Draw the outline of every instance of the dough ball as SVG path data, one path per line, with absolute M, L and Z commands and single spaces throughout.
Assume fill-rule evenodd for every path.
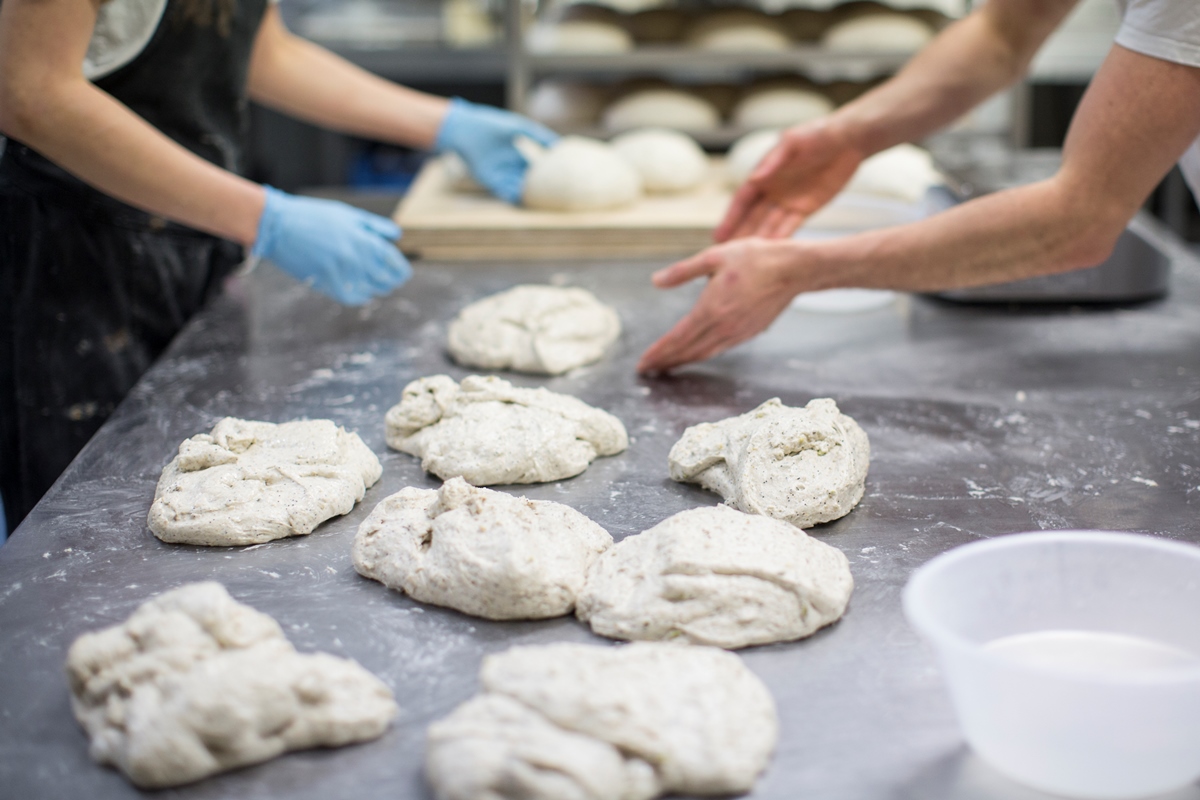
M 762 130 L 742 136 L 731 148 L 726 160 L 726 171 L 730 185 L 737 187 L 747 180 L 761 161 L 779 142 L 781 134 L 776 130 Z
M 786 27 L 779 21 L 764 14 L 746 9 L 731 9 L 712 12 L 703 16 L 690 26 L 686 33 L 686 40 L 690 46 L 701 50 L 727 52 L 777 52 L 789 50 L 792 43 Z
M 550 618 L 570 613 L 583 586 L 587 569 L 613 541 L 607 531 L 574 509 L 554 502 L 529 500 L 490 490 L 472 487 L 460 478 L 452 478 L 437 491 L 408 487 L 382 501 L 360 527 L 352 547 L 355 570 L 419 601 L 450 607 L 471 615 L 498 620 Z
M 722 496 L 730 506 L 744 512 L 784 520 L 803 529 L 847 515 L 862 497 L 869 460 L 869 438 L 853 419 L 840 413 L 835 402 L 829 398 L 813 399 L 803 408 L 786 407 L 776 397 L 745 414 L 713 423 L 705 423 L 688 428 L 669 453 L 669 469 L 672 480 L 695 483 Z
M 597 634 L 620 639 L 686 641 L 731 649 L 803 638 L 842 617 L 854 585 L 847 559 L 841 551 L 804 534 L 786 522 L 762 516 L 746 514 L 723 505 L 680 512 L 639 535 L 628 536 L 592 564 L 583 593 L 579 596 L 576 612 Z
M 487 192 L 472 176 L 465 162 L 455 153 L 449 152 L 440 156 L 441 163 L 447 186 L 454 192 L 472 194 Z
M 914 203 L 921 200 L 928 189 L 943 183 L 943 178 L 934 165 L 929 152 L 910 144 L 901 144 L 870 157 L 862 163 L 846 187 L 848 191 L 898 199 Z
M 881 52 L 916 52 L 930 42 L 935 34 L 932 27 L 922 20 L 900 12 L 880 12 L 860 15 L 834 25 L 822 36 L 822 45 L 833 51 L 872 53 Z
M 535 53 L 592 54 L 607 54 L 628 52 L 634 48 L 633 39 L 624 28 L 609 23 L 580 20 L 569 20 L 557 23 L 544 23 L 536 25 L 528 32 L 526 42 L 530 51 Z
M 596 124 L 607 102 L 607 92 L 602 88 L 587 84 L 550 80 L 543 80 L 537 84 L 531 93 L 527 103 L 527 112 L 530 117 L 554 128 L 567 128 L 589 126 Z
M 632 131 L 619 135 L 612 140 L 611 146 L 639 172 L 644 189 L 649 193 L 674 194 L 693 190 L 703 181 L 708 171 L 709 162 L 705 153 L 691 137 L 678 131 L 659 128 L 652 128 Z
M 780 86 L 770 86 L 750 91 L 735 107 L 733 113 L 733 123 L 741 128 L 752 129 L 786 127 L 816 120 L 831 113 L 834 107 L 830 100 L 818 92 L 806 89 Z
M 780 21 L 786 28 L 795 40 L 805 42 L 815 42 L 819 40 L 824 32 L 834 21 L 834 15 L 829 11 L 805 8 L 794 8 L 783 12 L 780 16 Z
M 69 649 L 66 666 L 74 715 L 91 740 L 89 753 L 97 763 L 115 766 L 140 788 L 151 789 L 187 784 L 213 774 L 265 761 L 292 750 L 340 746 L 380 737 L 397 712 L 390 689 L 354 661 L 320 653 L 298 654 L 272 618 L 234 601 L 219 583 L 192 583 L 164 593 L 141 605 L 125 623 L 78 637 Z
M 721 123 L 720 114 L 712 103 L 690 92 L 677 89 L 653 88 L 635 91 L 620 98 L 608 106 L 603 115 L 603 126 L 609 131 L 626 131 L 640 128 L 657 127 L 688 131 L 708 131 L 718 128 Z
M 642 642 L 616 648 L 578 644 L 517 647 L 485 658 L 481 672 L 482 693 L 428 728 L 426 773 L 441 800 L 475 800 L 482 797 L 520 796 L 526 800 L 560 800 L 564 798 L 619 798 L 623 800 L 647 800 L 662 794 L 723 795 L 749 792 L 766 765 L 779 737 L 775 705 L 764 684 L 734 655 L 714 648 Z
M 421 458 L 421 468 L 446 480 L 458 476 L 475 486 L 546 482 L 567 478 L 582 473 L 596 457 L 618 454 L 629 446 L 626 430 L 618 419 L 573 397 L 540 389 L 519 388 L 497 377 L 468 376 L 459 384 L 444 374 L 415 380 L 404 388 L 400 403 L 388 410 L 385 421 L 388 446 Z
M 568 136 L 560 139 L 550 148 L 532 159 L 525 180 L 522 203 L 529 208 L 553 211 L 589 211 L 619 208 L 631 205 L 641 196 L 642 188 L 638 172 L 606 143 L 582 137 Z
M 191 437 L 180 445 L 178 455 L 163 469 L 148 517 L 148 526 L 155 536 L 166 542 L 216 546 L 249 545 L 312 532 L 323 521 L 349 512 L 383 473 L 380 462 L 359 437 L 328 420 L 293 421 L 280 424 L 224 418 L 208 433 Z
M 557 375 L 598 360 L 620 334 L 620 321 L 616 312 L 585 289 L 524 284 L 465 306 L 449 327 L 448 348 L 454 359 L 464 366 L 487 369 L 510 369 L 527 373 Z
M 627 26 L 636 41 L 649 44 L 662 44 L 676 42 L 682 38 L 688 19 L 685 13 L 677 9 L 659 8 L 636 13 L 629 18 Z

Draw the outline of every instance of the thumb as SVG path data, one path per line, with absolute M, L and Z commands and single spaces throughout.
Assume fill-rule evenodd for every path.
M 715 272 L 719 263 L 719 256 L 715 248 L 710 248 L 692 257 L 676 263 L 653 274 L 652 281 L 657 288 L 672 288 L 686 283 L 699 277 L 711 275 Z
M 550 147 L 560 138 L 557 133 L 545 126 L 532 120 L 524 118 L 524 124 L 520 133 L 532 139 L 544 147 Z
M 391 241 L 395 241 L 399 239 L 401 235 L 401 229 L 391 220 L 379 215 L 363 212 L 360 218 L 364 228 L 371 232 Z

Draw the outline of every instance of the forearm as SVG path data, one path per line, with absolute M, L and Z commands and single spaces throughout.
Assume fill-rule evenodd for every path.
M 426 149 L 432 148 L 447 108 L 448 101 L 394 84 L 365 71 L 322 48 L 287 32 L 278 17 L 278 12 L 272 9 L 264 22 L 257 41 L 250 67 L 249 92 L 254 100 L 282 112 L 327 128 L 362 137 Z

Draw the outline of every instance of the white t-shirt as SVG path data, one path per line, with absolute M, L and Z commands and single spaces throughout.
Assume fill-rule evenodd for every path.
M 1122 16 L 1122 23 L 1115 40 L 1117 44 L 1135 52 L 1168 61 L 1200 68 L 1200 3 L 1195 0 L 1117 0 Z M 1200 203 L 1200 138 L 1198 138 L 1180 159 L 1179 166 L 1194 196 Z

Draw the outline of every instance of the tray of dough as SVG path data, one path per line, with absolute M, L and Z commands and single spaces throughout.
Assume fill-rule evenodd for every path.
M 632 205 L 614 210 L 574 212 L 539 211 L 512 206 L 479 190 L 464 189 L 447 171 L 441 158 L 426 162 L 393 217 L 404 231 L 399 247 L 411 256 L 434 260 L 469 261 L 641 258 L 651 259 L 683 257 L 712 244 L 712 231 L 721 220 L 732 196 L 723 156 L 710 158 L 709 175 L 694 191 L 675 195 L 645 195 Z M 807 230 L 856 231 L 906 223 L 925 216 L 923 205 L 846 191 L 806 223 Z

